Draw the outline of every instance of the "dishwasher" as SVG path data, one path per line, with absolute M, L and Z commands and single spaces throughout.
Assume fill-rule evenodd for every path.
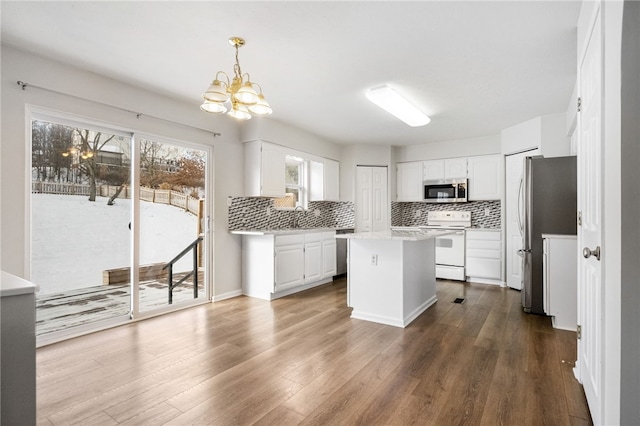
M 336 263 L 337 267 L 336 271 L 336 275 L 334 278 L 346 275 L 347 271 L 347 239 L 337 238 L 336 241 Z M 338 229 L 335 234 L 342 234 L 353 233 L 355 229 Z

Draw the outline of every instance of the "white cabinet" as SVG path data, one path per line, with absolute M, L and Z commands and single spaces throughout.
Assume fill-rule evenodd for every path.
M 322 278 L 322 252 L 323 254 L 322 245 L 322 233 L 310 233 L 305 235 L 304 252 L 304 283 L 307 283 L 317 281 Z
M 423 161 L 423 180 L 437 180 L 444 179 L 467 178 L 467 160 L 466 156 L 461 158 L 452 158 L 448 159 Z
M 466 157 L 462 158 L 444 159 L 444 178 L 447 179 L 463 178 L 467 178 L 467 158 Z
M 577 325 L 577 245 L 576 236 L 568 235 L 555 235 L 543 234 L 543 295 L 544 312 L 552 318 L 553 327 L 566 330 L 576 331 Z
M 494 284 L 502 284 L 502 263 L 501 240 L 501 230 L 466 230 L 466 275 L 470 281 Z
M 445 175 L 445 167 L 444 160 L 430 160 L 423 162 L 423 180 L 436 180 L 443 179 Z
M 322 235 L 322 278 L 331 277 L 337 274 L 337 255 L 336 257 L 337 243 L 335 237 L 335 232 L 324 232 Z
M 335 231 L 315 232 L 309 231 L 282 235 L 264 234 L 244 234 L 242 242 L 242 282 L 243 294 L 267 300 L 271 300 L 294 293 L 331 281 L 336 272 L 336 250 Z
M 480 200 L 497 200 L 502 199 L 504 176 L 502 155 L 492 155 L 472 157 L 468 157 L 469 201 Z
M 300 235 L 282 236 L 275 236 L 275 291 L 281 291 L 289 288 L 298 286 L 304 283 L 305 270 L 304 235 Z
M 319 161 L 313 160 L 309 161 L 309 201 L 339 201 L 339 162 L 328 159 L 324 159 Z
M 245 184 L 245 196 L 254 196 L 283 197 L 285 194 L 285 151 L 279 146 L 260 141 L 253 141 L 245 144 L 245 171 L 246 175 Z
M 423 200 L 423 162 L 417 162 L 397 163 L 397 201 L 407 202 Z

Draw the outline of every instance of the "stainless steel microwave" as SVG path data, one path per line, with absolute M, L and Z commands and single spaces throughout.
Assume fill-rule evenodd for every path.
M 424 187 L 423 198 L 425 202 L 442 203 L 447 203 L 468 202 L 468 179 L 450 179 L 448 180 L 440 180 L 424 181 Z

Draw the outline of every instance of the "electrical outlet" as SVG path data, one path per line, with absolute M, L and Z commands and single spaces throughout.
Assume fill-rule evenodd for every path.
M 266 208 L 266 216 L 270 216 L 271 214 L 271 207 L 269 206 L 267 207 Z
M 371 259 L 370 261 L 372 266 L 376 266 L 378 262 L 378 256 L 377 254 L 373 254 L 371 255 Z
M 484 212 L 484 216 L 486 217 L 491 216 L 491 212 L 490 208 L 485 208 Z
M 232 205 L 232 200 L 233 200 L 231 196 L 230 195 L 227 199 L 227 207 L 231 207 Z

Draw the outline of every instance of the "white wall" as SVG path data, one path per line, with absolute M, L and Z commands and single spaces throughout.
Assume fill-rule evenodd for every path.
M 27 105 L 55 110 L 103 122 L 121 129 L 146 132 L 150 134 L 214 146 L 214 193 L 214 208 L 213 227 L 215 240 L 214 255 L 214 273 L 215 295 L 222 295 L 239 291 L 241 281 L 241 267 L 240 237 L 227 233 L 227 196 L 243 192 L 243 149 L 239 142 L 237 124 L 227 118 L 207 115 L 199 110 L 199 101 L 196 94 L 193 103 L 178 101 L 60 63 L 29 54 L 3 45 L 1 53 L 1 78 L 2 110 L 0 158 L 0 204 L 1 263 L 3 269 L 18 276 L 28 278 L 29 262 L 28 244 L 29 240 L 29 205 L 30 183 L 28 167 L 28 134 L 30 130 L 25 111 Z M 59 92 L 147 114 L 137 118 L 135 114 L 33 87 L 23 90 L 15 83 L 19 80 Z M 150 116 L 160 117 L 222 134 L 215 138 L 210 133 L 165 122 Z
M 340 197 L 341 201 L 348 201 L 355 202 L 355 173 L 357 165 L 366 166 L 387 166 L 389 169 L 389 188 L 388 195 L 395 194 L 395 156 L 392 152 L 391 146 L 385 145 L 376 145 L 355 144 L 343 146 L 341 157 L 340 172 Z
M 453 140 L 430 143 L 426 144 L 405 146 L 395 148 L 396 158 L 396 162 L 402 162 L 426 160 L 462 157 L 495 154 L 501 153 L 501 142 L 500 135 L 490 135 L 490 136 Z
M 257 140 L 261 140 L 288 147 L 295 150 L 316 155 L 322 157 L 340 161 L 342 146 L 317 136 L 291 126 L 282 123 L 269 117 L 255 117 L 240 124 L 240 142 L 247 142 Z
M 505 129 L 501 133 L 501 152 L 505 155 L 526 151 L 532 149 L 539 148 L 541 154 L 545 157 L 554 157 L 571 155 L 571 140 L 569 136 L 569 130 L 567 127 L 567 112 L 552 114 L 536 117 Z

